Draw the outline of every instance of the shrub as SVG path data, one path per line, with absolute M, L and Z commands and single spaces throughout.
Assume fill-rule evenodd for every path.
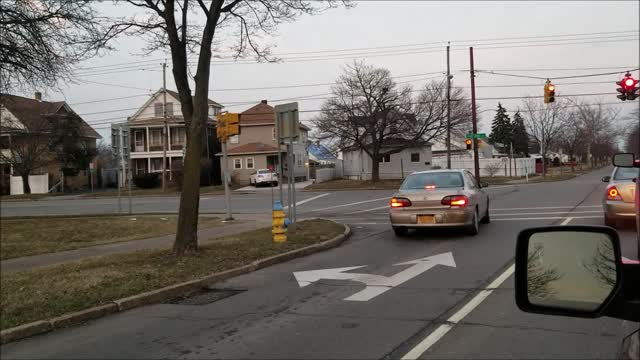
M 139 188 L 152 188 L 156 187 L 159 183 L 159 175 L 161 174 L 155 173 L 145 173 L 143 174 L 137 174 L 133 176 L 133 183 Z

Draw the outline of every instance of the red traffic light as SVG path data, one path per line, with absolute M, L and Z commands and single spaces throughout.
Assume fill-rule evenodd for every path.
M 466 139 L 465 142 L 467 145 L 471 145 L 472 144 L 472 140 L 470 139 Z
M 555 86 L 552 84 L 551 83 L 548 87 L 549 92 L 550 91 L 554 91 L 555 90 Z
M 623 82 L 624 86 L 629 90 L 635 86 L 637 82 L 633 77 L 626 77 Z

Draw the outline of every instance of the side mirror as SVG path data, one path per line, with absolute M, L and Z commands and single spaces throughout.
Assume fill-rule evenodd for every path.
M 616 153 L 613 157 L 613 165 L 617 167 L 634 167 L 635 161 L 634 154 L 632 153 Z
M 602 177 L 601 181 L 606 183 L 610 182 L 611 178 L 611 176 L 605 176 L 603 177 Z
M 614 229 L 598 226 L 552 226 L 522 230 L 518 236 L 516 248 L 515 275 L 516 302 L 518 307 L 525 312 L 592 318 L 601 316 L 622 287 L 622 265 L 618 234 Z
M 489 183 L 485 182 L 481 182 L 479 183 L 480 187 L 480 188 L 484 188 L 489 187 Z

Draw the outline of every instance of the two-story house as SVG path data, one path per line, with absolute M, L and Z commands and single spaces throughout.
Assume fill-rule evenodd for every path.
M 32 192 L 46 192 L 55 184 L 59 184 L 62 179 L 62 165 L 59 158 L 58 149 L 53 148 L 51 144 L 54 134 L 59 134 L 61 130 L 71 130 L 62 127 L 71 123 L 76 124 L 79 136 L 77 141 L 89 154 L 96 150 L 96 141 L 102 137 L 86 122 L 64 101 L 51 102 L 43 100 L 41 92 L 36 92 L 33 98 L 29 98 L 6 94 L 0 95 L 0 192 L 4 194 L 8 193 L 9 176 L 24 176 L 23 182 L 11 182 L 11 194 L 22 194 L 24 190 L 24 181 L 31 185 L 32 180 L 39 182 L 37 187 L 30 186 Z M 74 169 L 64 177 L 64 184 L 66 189 L 79 190 L 90 188 L 92 179 L 96 185 L 96 177 L 91 177 L 89 173 L 89 165 L 83 168 Z M 35 175 L 45 175 L 37 180 L 31 178 Z M 73 119 L 72 123 L 68 119 Z
M 295 177 L 296 181 L 303 181 L 308 179 L 308 154 L 306 146 L 309 128 L 300 123 L 300 138 L 294 142 L 293 151 L 288 155 L 286 145 L 281 145 L 279 151 L 276 142 L 275 117 L 274 108 L 268 104 L 266 99 L 261 102 L 241 113 L 240 118 L 240 135 L 231 137 L 228 144 L 228 160 L 232 183 L 242 185 L 249 184 L 249 176 L 258 169 L 278 168 L 278 151 L 282 152 L 282 159 L 285 166 L 284 176 L 288 177 L 290 173 Z M 293 157 L 293 168 L 291 172 L 286 168 L 289 155 Z
M 154 172 L 161 173 L 163 156 L 164 94 L 166 90 L 166 111 L 168 130 L 166 135 L 167 147 L 165 170 L 168 180 L 173 180 L 173 173 L 171 169 L 182 163 L 186 141 L 185 122 L 180 108 L 179 93 L 161 88 L 148 99 L 132 116 L 128 117 L 127 122 L 129 130 L 131 168 L 134 174 Z M 212 100 L 208 100 L 209 111 L 206 131 L 203 136 L 202 177 L 204 183 L 221 184 L 219 158 L 214 155 L 220 151 L 220 145 L 216 137 L 216 116 L 221 112 L 222 106 Z

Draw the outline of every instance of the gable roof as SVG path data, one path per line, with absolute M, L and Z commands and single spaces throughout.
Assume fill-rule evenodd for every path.
M 268 104 L 267 100 L 261 100 L 261 102 L 248 109 L 241 113 L 240 122 L 240 126 L 247 125 L 266 125 L 275 124 L 275 116 L 274 107 Z M 300 121 L 299 126 L 303 129 L 308 131 L 311 129 L 301 122 Z
M 433 145 L 426 141 L 421 140 L 415 141 L 399 138 L 388 138 L 383 140 L 382 148 L 405 148 L 409 149 L 410 148 L 430 147 Z M 341 150 L 344 151 L 355 151 L 361 148 L 353 144 L 353 146 L 349 146 Z
M 338 159 L 326 148 L 326 147 L 318 143 L 311 143 L 308 147 L 308 151 L 310 155 L 314 156 L 316 160 L 325 160 L 329 161 Z
M 135 118 L 139 116 L 147 107 L 151 105 L 156 98 L 163 94 L 163 88 L 160 88 L 159 90 L 152 94 L 142 106 L 138 108 L 134 114 L 128 117 L 127 121 L 135 120 Z M 179 104 L 180 100 L 179 93 L 173 90 L 165 89 L 168 95 L 174 98 L 175 102 Z M 222 105 L 208 98 L 208 104 L 222 109 Z M 144 119 L 147 120 L 149 119 Z
M 83 137 L 101 139 L 102 137 L 63 101 L 54 102 L 44 101 L 13 95 L 2 94 L 0 97 L 0 103 L 6 108 L 28 129 L 32 130 L 42 128 L 45 115 L 50 114 L 56 114 L 67 113 L 75 116 L 81 121 L 80 130 Z

